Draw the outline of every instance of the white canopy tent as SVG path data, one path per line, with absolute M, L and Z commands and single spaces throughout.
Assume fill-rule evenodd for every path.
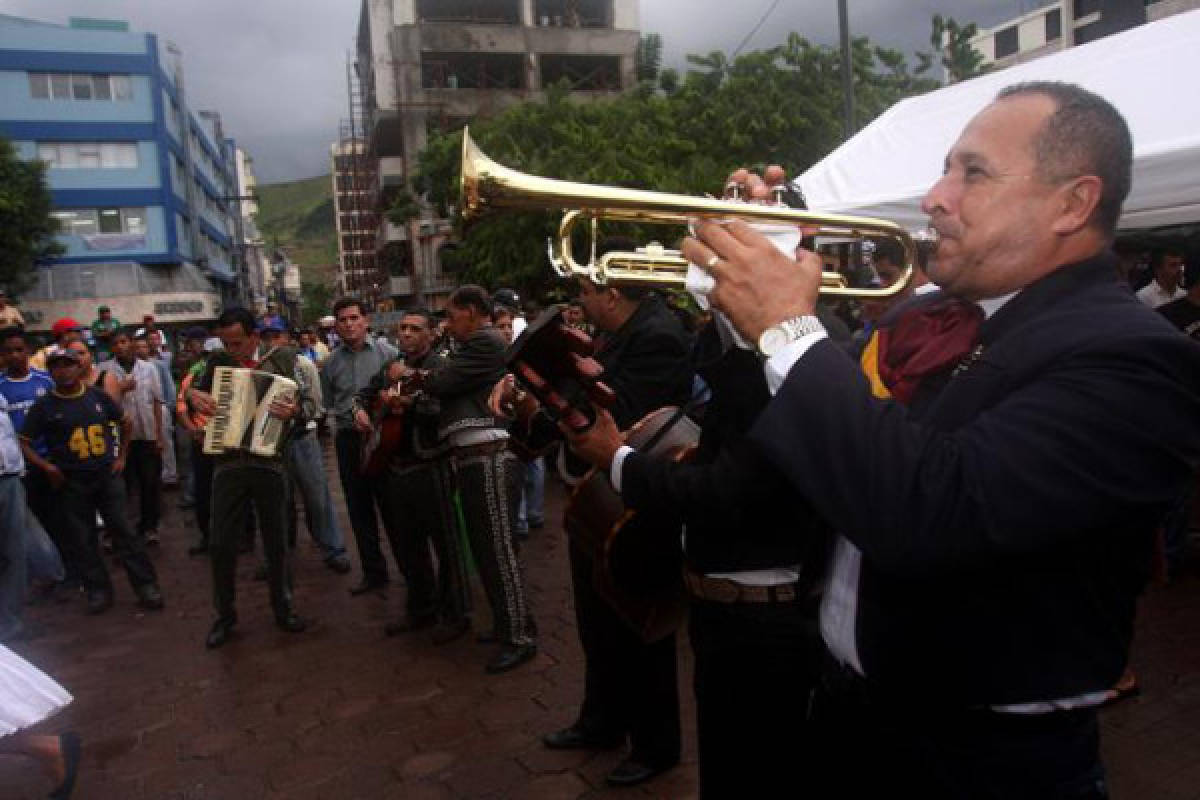
M 968 121 L 1006 86 L 1030 80 L 1056 80 L 1078 84 L 1106 98 L 1118 108 L 1130 124 L 1134 146 L 1133 184 L 1119 225 L 1123 230 L 1200 222 L 1200 85 L 1192 71 L 1200 45 L 1200 10 L 1157 21 L 1084 45 L 899 102 L 801 176 L 799 182 L 811 208 L 821 211 L 879 217 L 913 228 L 925 226 L 928 218 L 919 210 L 922 196 L 941 174 L 944 157 Z

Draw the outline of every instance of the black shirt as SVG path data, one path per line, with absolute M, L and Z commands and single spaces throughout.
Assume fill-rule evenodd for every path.
M 116 459 L 116 439 L 113 427 L 122 420 L 122 412 L 107 393 L 93 387 L 84 387 L 78 395 L 64 396 L 56 389 L 40 398 L 27 413 L 21 432 L 22 437 L 31 441 L 43 437 L 48 450 L 48 460 L 65 473 L 91 473 L 110 466 Z
M 1200 304 L 1195 303 L 1186 296 L 1162 305 L 1156 310 L 1166 318 L 1173 325 L 1186 335 L 1196 341 L 1200 341 Z

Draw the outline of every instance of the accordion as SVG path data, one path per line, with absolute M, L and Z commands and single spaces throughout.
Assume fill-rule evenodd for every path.
M 234 450 L 243 450 L 260 456 L 271 457 L 280 455 L 291 423 L 268 414 L 270 405 L 277 400 L 292 401 L 296 396 L 298 386 L 295 381 L 270 373 L 249 369 L 222 366 L 214 369 L 212 393 L 217 409 L 206 426 L 203 447 L 204 454 L 215 455 Z

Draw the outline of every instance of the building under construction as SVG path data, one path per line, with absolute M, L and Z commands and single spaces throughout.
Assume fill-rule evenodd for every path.
M 418 217 L 397 225 L 381 213 L 405 189 L 430 130 L 456 130 L 475 116 L 493 113 L 511 105 L 543 98 L 543 88 L 566 78 L 580 97 L 607 97 L 636 85 L 635 57 L 639 36 L 637 0 L 362 0 L 353 75 L 349 78 L 350 119 L 334 149 L 336 195 L 340 197 L 338 159 L 348 168 L 346 186 L 365 185 L 364 194 L 346 194 L 347 213 L 339 203 L 339 234 L 342 245 L 358 245 L 374 237 L 373 263 L 363 250 L 343 249 L 341 289 L 375 301 L 387 295 L 399 305 L 441 306 L 457 280 L 443 268 L 441 255 L 450 243 L 450 224 L 424 207 Z M 366 227 L 346 227 L 357 221 Z

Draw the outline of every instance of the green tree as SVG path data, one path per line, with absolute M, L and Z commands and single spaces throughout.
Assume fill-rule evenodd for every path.
M 794 33 L 779 47 L 744 54 L 731 63 L 721 51 L 688 58 L 692 67 L 670 92 L 634 91 L 607 102 L 577 103 L 562 86 L 548 90 L 546 103 L 526 103 L 472 123 L 471 134 L 487 154 L 502 164 L 533 175 L 590 183 L 698 195 L 718 188 L 731 167 L 780 162 L 792 175 L 801 172 L 841 143 L 841 103 L 840 56 L 835 48 L 815 45 Z M 555 282 L 547 266 L 546 240 L 556 233 L 560 212 L 502 214 L 471 227 L 456 254 L 463 279 L 493 286 L 512 285 L 534 295 Z M 938 84 L 910 70 L 902 53 L 875 47 L 864 37 L 853 42 L 857 119 L 864 124 L 903 97 L 929 90 Z M 457 187 L 461 134 L 432 136 L 418 160 L 415 188 L 442 212 L 458 205 Z M 635 230 L 639 241 L 673 242 L 680 232 L 659 227 Z
M 34 282 L 34 268 L 38 262 L 62 253 L 62 246 L 53 238 L 59 229 L 50 214 L 52 207 L 50 193 L 45 180 L 45 165 L 39 161 L 24 161 L 18 158 L 14 148 L 8 140 L 0 138 L 0 286 L 6 286 L 10 294 L 18 294 Z
M 974 77 L 988 71 L 989 67 L 983 64 L 984 56 L 972 47 L 971 40 L 979 33 L 976 24 L 972 23 L 962 26 L 953 18 L 935 14 L 932 19 L 932 27 L 930 40 L 935 52 L 940 56 L 939 61 L 946 70 L 949 82 L 954 83 Z M 928 56 L 923 63 L 928 63 Z
M 640 38 L 635 55 L 636 74 L 638 82 L 646 82 L 652 85 L 657 82 L 661 66 L 662 52 L 662 39 L 660 34 L 654 33 L 644 35 Z
M 302 306 L 301 311 L 303 323 L 308 325 L 316 323 L 319 318 L 329 313 L 334 299 L 334 289 L 326 283 L 303 281 L 301 287 Z

